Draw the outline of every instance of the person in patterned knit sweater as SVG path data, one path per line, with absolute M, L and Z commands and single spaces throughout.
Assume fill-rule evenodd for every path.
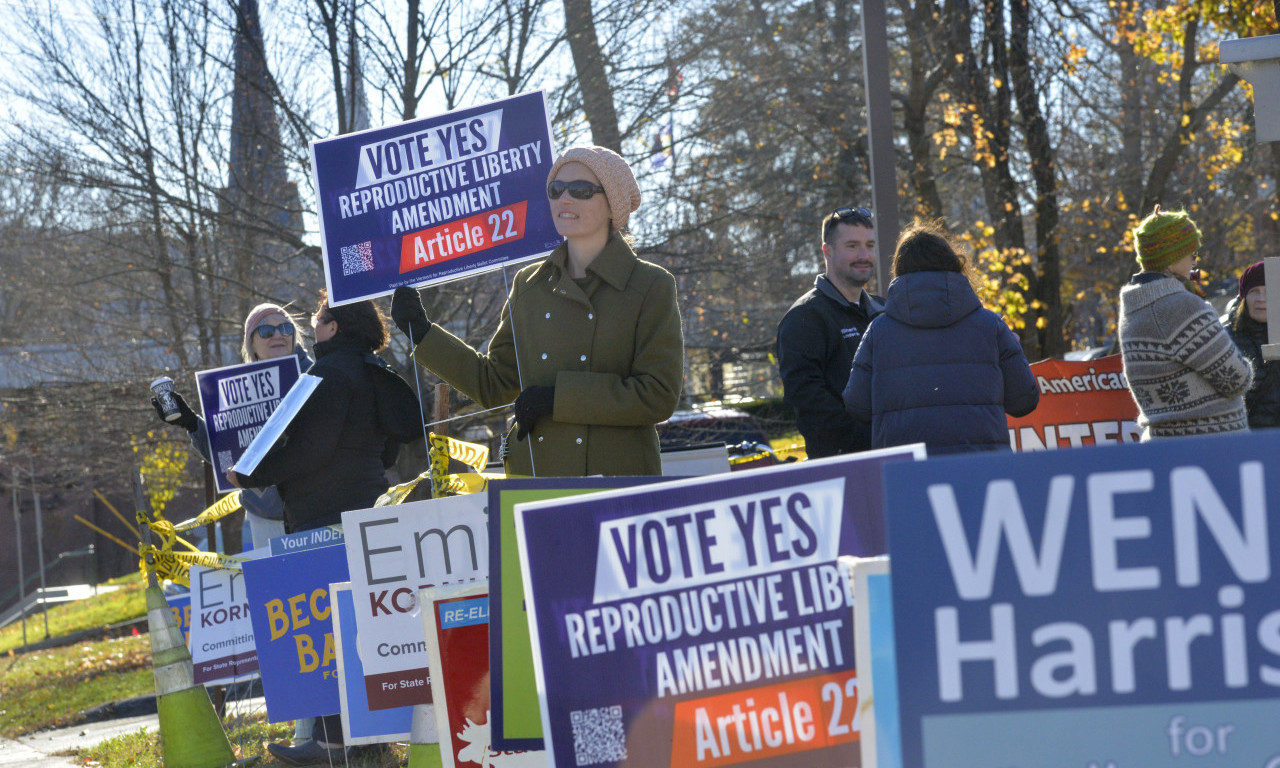
M 1155 437 L 1223 433 L 1249 430 L 1243 397 L 1252 383 L 1252 369 L 1192 279 L 1194 256 L 1201 243 L 1201 232 L 1185 211 L 1164 212 L 1156 205 L 1154 212 L 1140 223 L 1134 234 L 1135 248 L 1141 269 L 1120 291 L 1119 336 L 1124 372 L 1139 412 L 1138 422 L 1144 441 Z

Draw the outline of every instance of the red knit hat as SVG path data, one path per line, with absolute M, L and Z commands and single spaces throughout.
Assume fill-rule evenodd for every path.
M 1265 285 L 1265 270 L 1263 261 L 1259 261 L 1246 268 L 1240 277 L 1238 296 L 1245 297 L 1252 288 Z

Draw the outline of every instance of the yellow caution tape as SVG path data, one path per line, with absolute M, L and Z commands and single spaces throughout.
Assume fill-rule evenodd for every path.
M 191 566 L 196 565 L 227 570 L 241 571 L 246 558 L 202 551 L 186 552 L 176 552 L 151 545 L 141 547 L 141 570 L 146 573 L 148 555 L 152 561 L 157 578 L 168 579 L 183 585 L 189 585 L 189 570 Z
M 484 488 L 483 482 L 457 480 L 458 475 L 450 475 L 448 471 L 450 459 L 455 459 L 479 471 L 488 463 L 489 450 L 486 446 L 462 441 L 443 435 L 433 433 L 429 435 L 429 476 L 432 486 L 434 497 L 476 492 L 475 488 Z
M 225 496 L 214 504 L 207 508 L 194 518 L 184 521 L 173 526 L 176 531 L 180 532 L 200 527 L 219 520 L 237 511 L 243 507 L 241 500 L 241 491 L 237 490 Z
M 240 571 L 245 558 L 202 551 L 176 534 L 215 522 L 241 509 L 241 491 L 235 491 L 204 510 L 194 518 L 175 524 L 163 519 L 151 520 L 142 510 L 137 513 L 138 522 L 145 525 L 161 539 L 159 545 L 141 546 L 138 551 L 141 557 L 141 568 L 145 576 L 149 561 L 158 578 L 171 580 L 184 585 L 189 584 L 189 569 L 193 565 Z M 451 458 L 480 470 L 488 463 L 489 450 L 486 446 L 432 433 L 429 437 L 430 469 L 410 481 L 393 486 L 376 500 L 374 507 L 401 504 L 422 481 L 430 481 L 434 497 L 484 492 L 489 478 L 505 476 L 500 473 L 469 472 L 448 474 Z M 181 544 L 192 551 L 175 553 L 174 544 Z
M 479 471 L 483 470 L 489 461 L 489 448 L 484 445 L 467 442 L 447 437 L 449 456 Z
M 374 506 L 377 507 L 401 504 L 416 487 L 422 481 L 430 479 L 430 471 L 423 473 L 409 481 L 391 487 L 375 501 Z
M 146 574 L 149 563 L 157 578 L 170 580 L 185 585 L 189 584 L 188 572 L 191 565 L 203 565 L 216 568 L 239 570 L 244 559 L 212 552 L 205 552 L 178 535 L 179 532 L 194 529 L 219 520 L 242 508 L 239 490 L 224 497 L 193 518 L 176 525 L 163 517 L 153 520 L 142 510 L 137 511 L 137 521 L 159 537 L 159 544 L 141 545 L 138 550 L 141 559 L 140 568 Z M 175 544 L 182 544 L 189 552 L 174 552 Z
M 473 493 L 481 493 L 487 491 L 487 483 L 490 478 L 505 478 L 502 473 L 487 473 L 471 472 L 469 473 L 458 473 L 447 475 L 441 483 L 445 493 L 449 495 L 457 495 Z
M 121 546 L 131 553 L 137 553 L 137 548 L 126 543 L 119 538 L 77 514 L 72 516 L 78 521 L 96 532 Z

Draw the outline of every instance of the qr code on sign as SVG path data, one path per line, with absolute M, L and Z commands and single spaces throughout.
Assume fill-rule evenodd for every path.
M 344 277 L 374 269 L 371 241 L 341 247 L 342 268 Z
M 218 451 L 217 458 L 217 465 L 223 467 L 230 467 L 233 463 L 233 458 L 232 451 L 227 450 Z
M 576 762 L 577 766 L 584 766 L 607 762 L 618 762 L 626 759 L 625 735 L 621 706 L 608 707 L 574 711 L 570 713 Z

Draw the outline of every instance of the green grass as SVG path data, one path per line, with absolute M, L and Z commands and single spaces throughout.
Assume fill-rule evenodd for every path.
M 148 637 L 140 636 L 85 643 L 43 651 L 0 657 L 0 735 L 11 738 L 43 729 L 68 726 L 79 722 L 82 710 L 106 703 L 149 693 L 155 690 Z
M 21 624 L 0 630 L 0 736 L 14 738 L 45 729 L 73 726 L 82 720 L 79 712 L 102 704 L 155 692 L 148 636 L 85 642 L 60 648 L 18 654 L 13 651 L 22 645 Z M 145 616 L 145 583 L 137 573 L 108 582 L 121 585 L 122 589 L 77 602 L 55 606 L 48 611 L 50 635 L 55 637 Z M 158 732 L 145 728 L 79 751 L 77 758 L 107 768 L 163 768 Z M 267 724 L 262 714 L 232 718 L 224 724 L 239 758 L 261 757 L 260 766 L 271 768 L 286 765 L 270 756 L 264 748 L 267 741 L 288 741 L 293 735 L 292 723 Z M 407 761 L 406 747 L 396 745 L 389 759 L 364 758 L 350 761 L 351 768 L 391 768 Z M 42 616 L 28 621 L 28 642 L 44 639 Z
M 80 761 L 91 761 L 105 768 L 163 768 L 158 732 L 151 729 L 144 729 L 116 737 L 91 748 L 80 750 L 77 756 Z M 286 764 L 273 758 L 265 749 L 266 741 L 288 741 L 294 732 L 291 723 L 267 724 L 262 714 L 249 718 L 235 718 L 226 724 L 228 736 L 238 759 L 261 757 L 257 765 L 263 768 L 275 768 Z M 390 768 L 401 765 L 408 760 L 405 746 L 393 745 L 391 756 L 383 759 L 367 758 L 351 759 L 350 768 Z
M 121 589 L 99 595 L 83 600 L 55 605 L 48 609 L 48 621 L 50 637 L 57 637 L 81 630 L 97 628 L 146 615 L 145 592 L 145 582 L 139 574 L 131 574 L 106 582 L 112 585 L 121 585 Z M 0 630 L 0 654 L 23 646 L 22 622 L 17 622 Z M 27 640 L 29 644 L 44 640 L 44 617 L 38 615 L 27 618 Z

